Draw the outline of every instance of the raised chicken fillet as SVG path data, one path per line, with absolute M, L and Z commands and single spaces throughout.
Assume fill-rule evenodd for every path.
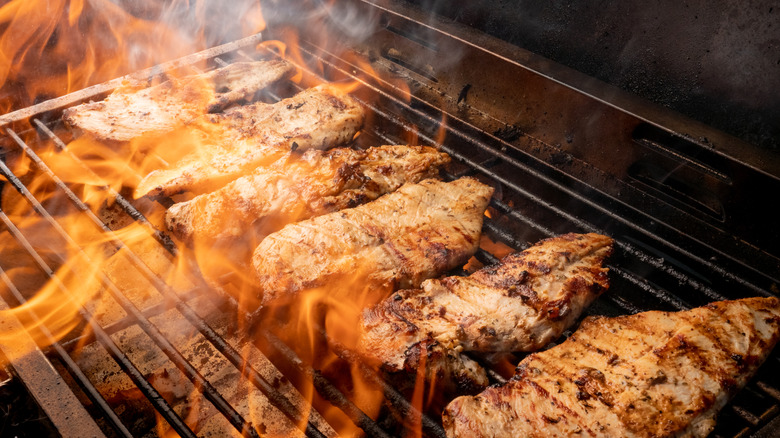
M 293 300 L 301 290 L 328 285 L 330 297 L 356 299 L 361 290 L 380 296 L 393 288 L 418 286 L 425 279 L 439 275 L 466 262 L 477 249 L 485 210 L 494 189 L 471 178 L 463 178 L 449 183 L 428 179 L 417 184 L 406 184 L 397 190 L 365 205 L 328 214 L 286 226 L 281 230 L 266 237 L 255 250 L 253 260 L 264 304 Z
M 533 437 L 571 436 L 596 437 L 706 437 L 714 427 L 716 414 L 739 389 L 744 386 L 768 355 L 780 337 L 780 300 L 773 298 L 750 298 L 739 300 L 718 302 L 688 311 L 674 313 L 655 311 L 620 317 L 591 317 L 565 342 L 544 352 L 530 355 L 520 362 L 514 377 L 504 386 L 489 388 L 477 396 L 458 397 L 445 410 L 443 420 L 448 436 Z
M 377 146 L 364 150 L 338 148 L 327 151 L 310 150 L 302 155 L 291 153 L 266 168 L 258 168 L 252 174 L 239 178 L 213 193 L 200 195 L 189 201 L 174 204 L 165 215 L 168 229 L 185 241 L 199 240 L 203 242 L 232 240 L 246 235 L 252 229 L 261 237 L 277 230 L 289 223 L 360 205 L 396 189 L 406 182 L 417 182 L 437 175 L 440 167 L 449 162 L 449 156 L 428 146 Z
M 103 140 L 127 141 L 148 133 L 163 133 L 206 113 L 219 111 L 231 104 L 248 100 L 257 92 L 283 79 L 290 77 L 294 72 L 294 67 L 282 59 L 251 62 L 240 62 L 206 73 L 171 79 L 151 87 L 137 84 L 121 87 L 101 101 L 82 104 L 65 110 L 63 114 L 64 121 L 70 125 Z
M 171 195 L 186 191 L 199 194 L 213 191 L 261 166 L 266 166 L 294 151 L 302 152 L 309 149 L 325 149 L 350 142 L 363 124 L 364 110 L 354 99 L 333 87 L 321 85 L 303 91 L 296 95 L 273 104 L 257 103 L 232 108 L 224 113 L 208 115 L 199 127 L 204 137 L 202 141 L 204 146 L 165 169 L 152 171 L 136 187 L 135 196 Z
M 611 254 L 613 242 L 608 236 L 592 234 L 568 234 L 544 240 L 522 252 L 508 255 L 496 265 L 483 268 L 469 276 L 426 280 L 419 289 L 399 291 L 364 313 L 359 332 L 358 353 L 370 363 L 388 373 L 415 373 L 424 365 L 429 379 L 435 377 L 449 389 L 468 393 L 483 389 L 488 383 L 485 371 L 462 353 L 469 352 L 490 353 L 538 350 L 561 335 L 563 331 L 574 323 L 584 309 L 608 287 L 607 268 L 602 267 L 603 261 Z

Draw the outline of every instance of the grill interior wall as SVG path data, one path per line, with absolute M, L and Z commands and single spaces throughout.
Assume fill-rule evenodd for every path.
M 735 298 L 767 292 L 750 281 L 756 276 L 748 272 L 741 276 L 712 269 L 712 264 L 702 262 L 698 252 L 685 251 L 634 226 L 631 210 L 579 180 L 577 175 L 569 175 L 519 148 L 518 141 L 527 150 L 535 146 L 542 150 L 549 146 L 538 139 L 525 135 L 510 141 L 501 131 L 481 128 L 472 122 L 484 116 L 456 94 L 446 96 L 446 102 L 431 103 L 424 92 L 407 105 L 389 90 L 370 85 L 363 101 L 372 113 L 372 123 L 358 139 L 359 146 L 401 143 L 410 136 L 410 126 L 416 126 L 420 143 L 433 144 L 441 128 L 442 109 L 450 110 L 446 122 L 447 135 L 441 148 L 456 159 L 446 173 L 448 179 L 471 174 L 496 187 L 497 196 L 491 203 L 491 217 L 484 225 L 486 235 L 515 249 L 523 249 L 528 243 L 560 232 L 599 231 L 617 238 L 618 249 L 610 264 L 612 289 L 591 307 L 587 314 L 616 315 L 654 309 L 675 310 L 697 306 L 716 299 Z M 778 411 L 780 381 L 767 370 L 780 361 L 776 352 L 753 381 L 721 415 L 716 436 L 741 436 L 769 421 Z M 263 377 L 275 388 L 285 381 L 312 378 L 316 370 L 284 363 L 286 354 L 272 350 L 274 341 L 266 341 L 263 352 L 276 361 L 275 366 L 268 365 L 260 352 L 254 358 L 255 368 L 271 373 Z M 207 345 L 199 334 L 192 340 L 176 331 L 168 332 L 166 325 L 184 324 L 193 333 L 191 324 L 176 310 L 157 313 L 153 299 L 138 305 L 149 314 L 149 319 L 189 357 L 189 351 Z M 228 336 L 234 323 L 225 317 L 236 313 L 201 304 L 198 300 L 199 290 L 193 290 L 186 300 L 193 309 L 210 309 L 202 315 L 208 325 L 215 327 L 218 335 L 241 351 L 247 339 Z M 151 344 L 139 350 L 135 344 L 137 338 L 149 342 L 148 335 L 140 331 L 133 320 L 119 324 L 117 331 L 104 327 L 148 379 L 148 369 L 133 351 L 158 348 Z M 72 340 L 63 344 L 77 356 L 82 367 L 96 356 L 106 355 L 92 345 L 82 349 Z M 196 367 L 210 380 L 226 380 L 235 385 L 237 374 L 220 374 L 221 364 Z M 118 410 L 114 395 L 131 396 L 135 384 L 124 383 L 103 395 Z M 337 58 L 317 59 L 331 69 L 349 73 L 357 67 Z M 369 431 L 369 435 L 382 433 L 372 421 L 365 422 L 359 412 L 345 415 Z M 415 71 L 405 71 L 397 64 L 391 68 L 412 78 L 421 87 L 426 85 Z M 327 406 L 339 396 L 319 394 L 314 407 Z M 430 435 L 440 435 L 435 412 L 425 432 Z M 69 139 L 69 132 L 55 122 L 48 124 L 63 140 Z M 314 435 L 329 427 L 315 419 L 307 434 Z M 485 248 L 476 257 L 484 263 L 496 259 Z M 147 397 L 137 397 L 142 412 L 151 415 Z M 170 376 L 181 374 L 158 353 L 152 361 L 165 360 Z M 304 42 L 303 50 L 313 57 L 319 48 Z M 392 399 L 387 403 L 395 409 L 405 409 L 404 402 Z M 158 389 L 167 385 L 165 378 L 155 377 L 152 382 Z M 318 389 L 325 393 L 328 384 L 339 385 L 338 379 L 323 382 Z M 185 389 L 184 394 L 163 393 L 168 398 L 186 398 L 190 391 Z M 42 142 L 50 141 L 40 127 L 33 125 Z M 227 396 L 232 404 L 243 405 L 246 399 Z M 225 417 L 214 416 L 217 427 L 225 428 Z M 20 149 L 11 142 L 8 150 L 18 154 Z M 117 379 L 127 381 L 127 375 L 116 372 Z M 285 377 L 275 373 L 277 368 L 284 369 Z M 343 385 L 340 392 L 349 394 L 349 388 Z M 93 376 L 93 382 L 105 382 L 98 376 Z M 386 61 L 374 65 L 387 68 Z M 100 359 L 103 363 L 112 364 L 110 359 Z M 352 409 L 347 402 L 341 409 Z M 295 393 L 288 388 L 285 394 Z

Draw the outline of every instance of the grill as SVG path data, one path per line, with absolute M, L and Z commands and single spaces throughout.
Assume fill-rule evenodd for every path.
M 412 138 L 440 148 L 454 158 L 444 177 L 474 176 L 496 188 L 483 231 L 492 240 L 518 250 L 539 239 L 563 232 L 600 232 L 616 239 L 616 250 L 609 263 L 612 288 L 585 313 L 615 315 L 652 310 L 683 310 L 716 300 L 777 295 L 780 276 L 780 232 L 763 205 L 780 187 L 780 161 L 738 140 L 467 27 L 431 17 L 404 3 L 340 3 L 341 12 L 376 25 L 370 33 L 352 41 L 336 25 L 328 32 L 370 61 L 371 68 L 402 77 L 411 87 L 411 98 L 387 81 L 358 79 L 364 67 L 301 27 L 300 50 L 308 65 L 321 64 L 325 78 L 351 78 L 363 82 L 358 97 L 369 113 L 367 125 L 356 141 L 358 147 L 406 143 Z M 74 134 L 59 122 L 62 109 L 106 94 L 121 83 L 121 78 L 0 117 L 4 132 L 0 173 L 45 225 L 32 236 L 0 210 L 4 239 L 13 239 L 19 256 L 0 261 L 0 276 L 5 286 L 0 308 L 15 307 L 30 300 L 29 286 L 7 275 L 16 266 L 34 266 L 42 277 L 58 283 L 55 267 L 64 264 L 89 272 L 90 256 L 59 223 L 58 208 L 74 209 L 95 227 L 114 249 L 124 251 L 139 280 L 150 285 L 157 299 L 141 300 L 114 278 L 96 271 L 104 292 L 122 309 L 122 317 L 102 325 L 93 305 L 79 308 L 81 330 L 58 341 L 44 324 L 37 329 L 50 345 L 11 363 L 14 377 L 21 380 L 60 435 L 133 436 L 149 430 L 158 417 L 176 433 L 185 437 L 225 431 L 246 436 L 270 434 L 329 436 L 345 427 L 373 436 L 398 436 L 420 430 L 424 436 L 445 436 L 436 411 L 420 412 L 410 400 L 343 350 L 341 365 L 356 369 L 385 396 L 380 413 L 366 412 L 354 390 L 331 365 L 325 368 L 276 336 L 273 327 L 257 325 L 233 297 L 210 288 L 191 261 L 191 286 L 183 292 L 157 273 L 108 221 L 88 208 L 78 192 L 58 176 L 36 152 L 52 145 L 78 165 L 79 159 L 66 146 Z M 780 361 L 776 351 L 748 386 L 721 412 L 714 436 L 769 436 L 778 429 L 780 378 L 772 371 Z M 254 50 L 259 34 L 135 74 L 146 78 L 206 60 L 211 68 L 259 56 Z M 138 206 L 106 184 L 124 222 L 133 221 L 150 231 L 156 245 L 172 255 L 179 251 L 163 230 L 155 229 Z M 53 197 L 36 200 L 23 180 L 4 162 L 28 158 L 35 173 L 46 176 Z M 68 261 L 42 241 L 52 239 L 73 250 Z M 482 246 L 475 257 L 484 264 L 498 261 L 489 247 Z M 492 365 L 489 375 L 497 384 L 512 373 Z M 303 382 L 312 382 L 315 391 L 306 398 Z M 121 381 L 120 390 L 106 390 L 111 381 Z M 187 336 L 175 334 L 178 326 L 186 326 Z M 277 16 L 277 22 L 295 21 L 292 17 Z M 322 341 L 328 333 L 320 327 L 317 332 Z M 165 372 L 151 372 L 150 362 Z M 10 329 L 18 322 L 3 321 Z

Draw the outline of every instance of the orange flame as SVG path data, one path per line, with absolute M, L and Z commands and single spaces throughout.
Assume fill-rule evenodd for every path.
M 28 106 L 43 99 L 61 95 L 203 49 L 206 43 L 203 35 L 187 35 L 159 19 L 141 18 L 151 16 L 164 17 L 184 8 L 194 10 L 203 9 L 202 2 L 192 5 L 183 0 L 166 3 L 164 7 L 148 2 L 133 6 L 133 11 L 126 10 L 109 0 L 86 1 L 82 0 L 13 0 L 0 7 L 0 71 L 0 91 L 3 98 L 2 113 Z M 253 14 L 248 15 L 243 24 L 256 32 L 265 22 L 256 17 L 259 12 L 259 4 Z
M 170 254 L 157 240 L 147 225 L 131 220 L 115 206 L 118 193 L 131 201 L 156 229 L 165 229 L 165 206 L 148 198 L 133 199 L 133 192 L 152 171 L 164 171 L 189 159 L 210 165 L 226 135 L 219 126 L 195 120 L 166 132 L 139 136 L 126 142 L 106 141 L 85 134 L 69 140 L 65 151 L 45 137 L 36 138 L 34 132 L 27 133 L 42 161 L 83 201 L 91 215 L 107 222 L 114 232 L 106 233 L 85 214 L 63 200 L 62 191 L 23 152 L 5 157 L 12 172 L 23 180 L 33 197 L 53 213 L 55 222 L 73 242 L 67 242 L 7 183 L 0 199 L 3 213 L 27 236 L 39 236 L 32 244 L 51 263 L 53 280 L 35 284 L 26 304 L 0 311 L 0 318 L 17 317 L 42 346 L 50 341 L 37 330 L 44 325 L 57 340 L 65 338 L 80 325 L 79 312 L 89 312 L 102 327 L 126 316 L 105 290 L 113 284 L 140 308 L 166 300 L 140 272 L 139 262 L 177 291 L 191 290 L 200 279 L 192 272 L 196 267 L 209 284 L 236 297 L 242 310 L 258 308 L 258 295 L 247 259 L 263 233 L 227 247 L 208 241 L 180 242 L 178 255 Z M 163 17 L 166 7 L 189 5 L 201 19 L 209 18 L 203 2 L 173 1 L 171 6 L 156 6 L 147 2 L 131 13 L 109 0 L 12 0 L 0 8 L 0 112 L 4 113 L 204 49 L 209 44 L 205 34 L 184 35 L 168 23 L 151 17 Z M 297 353 L 320 369 L 350 379 L 354 401 L 366 414 L 376 417 L 382 408 L 383 392 L 353 363 L 347 363 L 323 344 L 322 329 L 347 347 L 356 343 L 355 329 L 363 309 L 383 298 L 390 290 L 364 288 L 362 272 L 356 272 L 351 281 L 309 291 L 288 311 L 289 321 L 279 321 L 274 309 L 265 309 Z M 293 64 L 297 70 L 290 80 L 301 89 L 319 85 L 366 99 L 373 87 L 385 89 L 408 102 L 412 95 L 406 81 L 377 72 L 368 60 L 349 50 L 334 55 L 300 42 L 298 32 L 281 28 L 278 40 L 263 41 L 255 48 L 258 55 L 272 54 Z M 16 265 L 6 266 L 6 260 L 26 252 L 10 239 L 0 239 L 0 256 L 7 276 L 12 284 L 32 284 L 32 270 L 27 256 Z M 240 23 L 243 36 L 253 34 L 266 28 L 259 1 L 253 2 Z M 343 434 L 357 434 L 356 426 L 335 407 L 320 413 Z M 122 90 L 189 78 L 198 68 L 173 70 L 144 84 L 125 84 Z M 214 96 L 213 84 L 195 79 L 192 89 L 206 114 L 206 103 Z M 419 410 L 433 402 L 424 398 L 424 369 L 419 370 L 413 400 Z M 193 406 L 186 423 L 196 427 L 203 406 Z M 312 381 L 297 390 L 309 401 L 316 397 Z M 409 144 L 419 143 L 417 127 L 410 127 L 404 140 Z M 0 343 L 13 343 L 18 333 L 0 331 Z M 163 437 L 172 433 L 160 418 L 156 431 Z M 444 119 L 434 141 L 443 143 L 446 133 Z M 288 222 L 303 218 L 303 212 L 290 209 Z M 192 198 L 192 192 L 172 196 L 176 202 Z M 412 429 L 419 430 L 420 418 L 410 419 Z M 246 319 L 237 317 L 241 330 Z M 263 412 L 257 406 L 249 412 Z M 248 418 L 258 424 L 261 418 Z

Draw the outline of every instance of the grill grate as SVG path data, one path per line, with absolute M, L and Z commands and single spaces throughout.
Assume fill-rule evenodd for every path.
M 772 295 L 749 274 L 731 273 L 705 257 L 689 239 L 659 225 L 659 233 L 649 233 L 642 214 L 518 149 L 516 145 L 449 112 L 416 96 L 407 104 L 389 84 L 363 82 L 372 97 L 361 101 L 375 120 L 357 140 L 363 145 L 400 143 L 414 129 L 421 143 L 436 145 L 453 157 L 453 164 L 444 175 L 448 180 L 470 174 L 492 184 L 499 195 L 491 201 L 491 217 L 485 219 L 484 232 L 493 240 L 518 250 L 527 247 L 527 242 L 569 231 L 596 231 L 615 237 L 617 249 L 610 263 L 612 290 L 594 304 L 588 313 L 614 315 L 655 309 L 682 310 L 711 301 L 753 295 Z M 138 309 L 112 280 L 103 275 L 104 287 L 126 312 L 128 316 L 103 328 L 86 308 L 80 309 L 81 317 L 91 330 L 88 334 L 61 343 L 53 342 L 46 354 L 62 363 L 106 423 L 121 437 L 132 433 L 70 355 L 78 354 L 79 346 L 98 341 L 176 433 L 187 437 L 197 434 L 111 337 L 129 326 L 138 326 L 241 435 L 257 436 L 260 432 L 213 386 L 151 320 L 169 308 L 161 305 Z M 202 280 L 190 291 L 178 292 L 152 271 L 134 251 L 128 251 L 131 262 L 199 333 L 307 437 L 329 436 L 329 432 L 306 416 L 306 411 L 289 400 L 238 352 L 252 341 L 242 337 L 240 349 L 233 345 L 188 304 L 208 287 Z M 255 333 L 262 338 L 263 354 L 274 359 L 276 365 L 314 382 L 319 397 L 342 412 L 369 436 L 393 436 L 397 431 L 369 418 L 349 397 L 349 388 L 330 380 L 267 329 Z M 748 436 L 779 415 L 780 393 L 778 378 L 768 370 L 780 362 L 780 356 L 775 352 L 751 384 L 736 397 L 722 413 L 714 436 Z M 94 224 L 116 248 L 130 249 L 36 154 L 37 143 L 27 144 L 17 133 L 32 128 L 42 144 L 51 142 L 78 164 L 78 158 L 70 152 L 61 137 L 69 133 L 46 115 L 64 104 L 58 103 L 28 111 L 21 118 L 31 117 L 26 128 L 5 129 L 11 145 L 33 161 L 38 171 L 50 178 L 60 194 Z M 437 418 L 417 412 L 408 400 L 363 366 L 366 376 L 385 392 L 389 409 L 400 416 L 419 416 L 424 436 L 445 436 Z M 0 172 L 68 246 L 80 251 L 79 246 L 4 162 L 0 161 Z M 0 220 L 45 276 L 58 281 L 48 261 L 1 209 Z M 127 200 L 108 186 L 104 187 L 126 214 L 150 230 L 161 245 L 174 255 L 177 247 Z M 304 55 L 347 77 L 354 77 L 359 67 L 337 57 L 323 55 L 322 48 L 304 41 L 301 48 Z M 0 275 L 14 299 L 20 304 L 27 301 L 4 271 L 0 261 Z M 212 62 L 220 66 L 226 62 L 213 56 L 251 57 L 233 45 L 229 51 L 211 54 Z M 493 263 L 498 259 L 485 247 L 476 254 L 480 263 Z M 226 305 L 235 311 L 240 307 L 231 296 L 223 295 Z M 361 368 L 359 360 L 343 352 L 344 361 Z M 491 378 L 498 383 L 504 379 L 499 371 L 491 369 Z M 443 129 L 447 135 L 443 144 L 435 140 Z M 400 26 L 391 31 L 398 35 Z
M 305 415 L 271 385 L 221 336 L 182 299 L 164 280 L 160 278 L 132 251 L 128 251 L 132 263 L 199 332 L 281 411 L 310 437 L 325 437 L 323 433 L 305 419 Z M 136 307 L 110 279 L 102 274 L 101 282 L 129 316 L 110 330 L 115 331 L 124 326 L 135 325 L 141 327 L 160 349 L 195 385 L 202 393 L 230 422 L 244 436 L 259 436 L 257 432 L 188 360 L 171 343 L 140 309 Z M 108 331 L 99 325 L 89 311 L 81 307 L 79 314 L 90 327 L 92 337 L 100 342 L 175 432 L 183 436 L 197 436 L 192 430 L 111 338 Z M 117 249 L 129 249 L 84 203 L 38 156 L 29 145 L 22 140 L 12 128 L 5 131 L 23 153 L 33 161 L 38 169 L 53 181 L 64 196 L 108 236 Z M 55 342 L 52 346 L 79 384 L 120 436 L 132 436 L 94 386 L 83 373 L 60 344 Z M 4 162 L 0 160 L 0 171 L 7 180 L 48 223 L 70 247 L 76 249 L 85 257 L 84 252 Z M 54 271 L 5 213 L 0 210 L 0 218 L 17 241 L 35 261 L 38 266 L 51 281 L 59 282 Z M 120 195 L 106 186 L 113 197 L 129 216 L 153 230 L 154 235 L 167 250 L 175 254 L 176 248 L 169 238 L 152 226 L 142 213 Z M 68 151 L 65 143 L 50 129 L 35 117 L 29 122 L 88 172 L 89 167 Z M 5 282 L 17 301 L 21 304 L 28 302 L 10 280 L 4 271 L 0 271 Z M 184 61 L 193 62 L 201 57 L 189 57 Z M 225 52 L 210 50 L 211 55 Z M 201 286 L 189 294 L 204 288 Z M 228 46 L 235 49 L 235 43 Z M 86 257 L 84 263 L 91 263 Z M 172 63 L 171 67 L 181 63 Z

